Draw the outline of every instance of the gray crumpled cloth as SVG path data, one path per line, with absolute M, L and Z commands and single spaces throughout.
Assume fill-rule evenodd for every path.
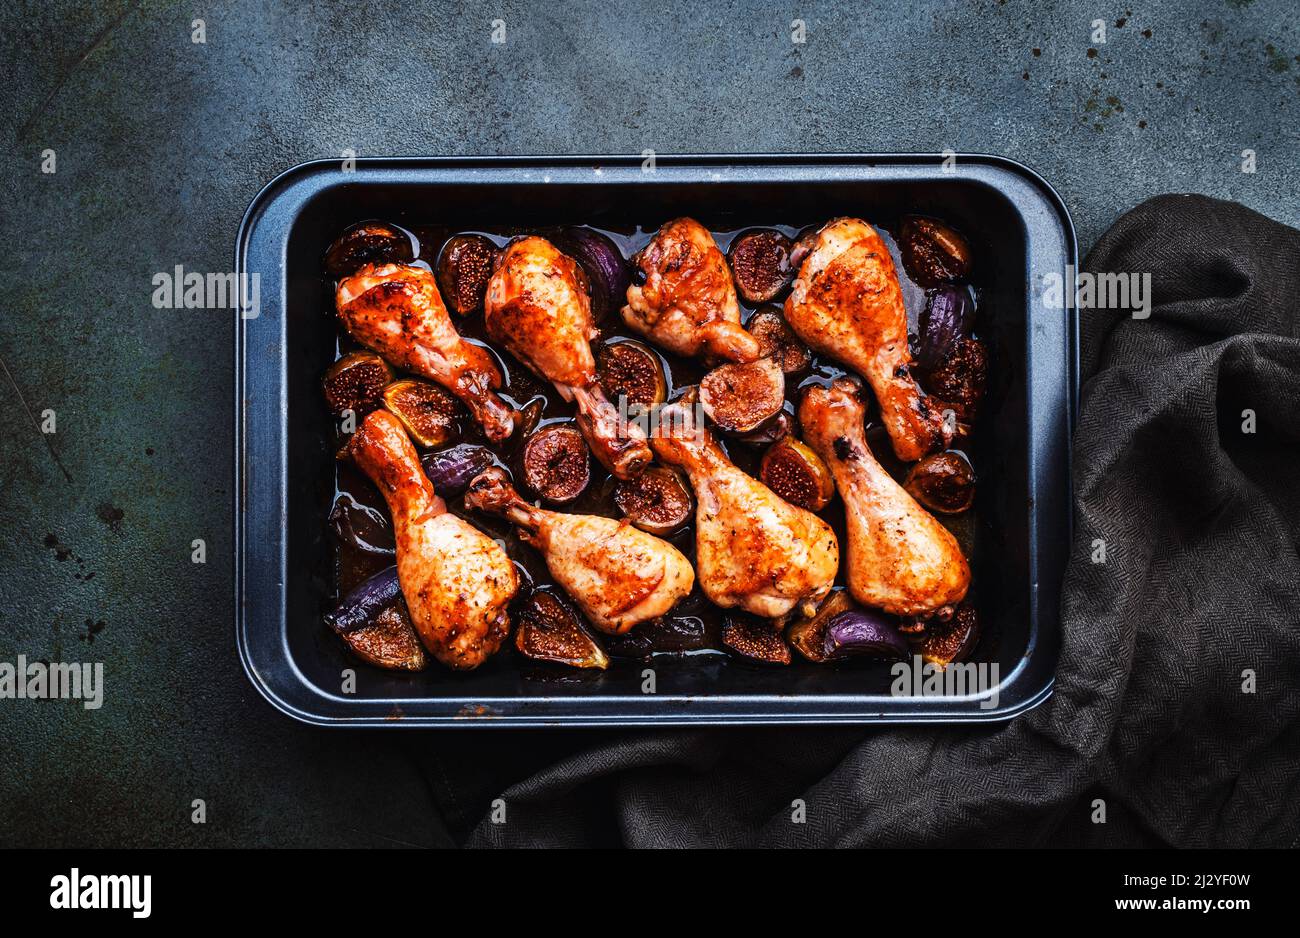
M 1075 541 L 1063 588 L 1063 640 L 1054 696 L 1043 706 L 1009 723 L 970 727 L 715 729 L 656 731 L 454 734 L 421 741 L 418 754 L 451 833 L 473 846 L 938 846 L 1069 845 L 1296 846 L 1300 833 L 1300 233 L 1236 204 L 1195 196 L 1161 196 L 1127 213 L 1101 238 L 1084 263 L 1088 271 L 1151 272 L 1153 304 L 1149 320 L 1134 320 L 1126 311 L 1082 311 L 1082 401 L 1074 443 Z M 491 805 L 504 798 L 506 824 L 491 823 Z M 1108 544 L 1105 564 L 1091 562 L 1096 538 Z M 806 823 L 792 823 L 793 800 L 806 803 Z M 1105 802 L 1105 823 L 1094 823 L 1096 798 Z

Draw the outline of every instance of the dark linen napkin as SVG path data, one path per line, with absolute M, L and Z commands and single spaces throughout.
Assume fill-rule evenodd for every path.
M 1063 588 L 1063 639 L 1054 695 L 1042 707 L 1008 723 L 972 727 L 699 729 L 669 731 L 470 733 L 424 738 L 418 754 L 451 832 L 471 845 L 566 846 L 875 846 L 1132 845 L 1295 846 L 1300 838 L 1300 277 L 1300 233 L 1236 204 L 1195 196 L 1161 196 L 1126 214 L 1101 238 L 1084 263 L 1087 270 L 1152 274 L 1151 317 L 1139 321 L 1123 310 L 1082 310 L 1082 403 L 1074 443 L 1075 541 Z M 1106 563 L 1091 562 L 1098 537 L 1107 543 Z M 804 824 L 793 821 L 796 798 L 805 804 Z

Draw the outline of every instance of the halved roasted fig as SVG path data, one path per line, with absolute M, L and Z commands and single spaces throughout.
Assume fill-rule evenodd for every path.
M 536 431 L 525 443 L 521 459 L 523 480 L 526 486 L 539 497 L 556 504 L 565 504 L 578 498 L 587 487 L 591 479 L 590 456 L 585 440 L 575 426 L 554 424 Z
M 430 448 L 446 445 L 459 435 L 459 417 L 462 410 L 456 399 L 436 385 L 415 379 L 404 379 L 389 384 L 383 391 L 384 406 L 397 416 L 413 440 L 422 447 Z
M 769 621 L 741 615 L 728 615 L 722 627 L 722 642 L 725 647 L 745 659 L 766 664 L 787 665 L 792 661 L 790 648 L 780 630 Z
M 933 287 L 963 279 L 969 275 L 972 265 L 972 257 L 969 245 L 963 237 L 951 227 L 934 219 L 918 216 L 909 216 L 903 220 L 898 239 L 899 248 L 907 274 L 921 287 Z
M 359 223 L 348 228 L 326 249 L 325 266 L 328 273 L 337 279 L 349 276 L 368 263 L 407 263 L 414 259 L 414 251 L 411 239 L 406 233 L 386 223 L 372 220 Z
M 751 434 L 781 412 L 784 401 L 784 376 L 780 367 L 773 358 L 763 358 L 751 363 L 728 363 L 713 369 L 702 378 L 699 385 L 699 400 L 707 417 L 723 432 L 739 435 Z
M 399 599 L 395 604 L 384 609 L 370 623 L 355 630 L 341 635 L 351 651 L 363 660 L 378 667 L 391 670 L 422 671 L 427 665 L 428 659 L 411 622 L 404 599 Z
M 769 306 L 756 311 L 747 324 L 747 330 L 758 340 L 762 356 L 775 358 L 783 373 L 789 376 L 806 370 L 811 366 L 812 356 L 810 350 L 798 338 L 785 320 L 779 307 Z
M 912 466 L 904 481 L 904 487 L 916 501 L 929 510 L 945 514 L 955 514 L 963 512 L 970 508 L 975 496 L 975 476 L 973 468 L 962 454 L 950 451 L 927 456 Z
M 516 647 L 521 654 L 535 660 L 562 664 L 577 668 L 606 669 L 609 663 L 609 658 L 593 637 L 583 626 L 577 614 L 554 594 L 548 591 L 535 591 L 518 614 L 515 641 Z
M 796 621 L 787 631 L 788 642 L 807 659 L 815 663 L 824 663 L 830 660 L 826 652 L 825 643 L 826 628 L 829 622 L 840 614 L 859 609 L 846 588 L 832 590 L 812 617 Z
M 983 345 L 978 339 L 963 338 L 958 340 L 949 348 L 938 366 L 922 376 L 922 383 L 928 395 L 935 400 L 930 402 L 941 409 L 951 409 L 958 421 L 968 423 L 973 420 L 984 392 L 987 378 L 987 354 Z
M 790 239 L 779 231 L 768 229 L 757 229 L 741 234 L 732 241 L 728 255 L 738 292 L 745 301 L 751 303 L 769 302 L 790 284 L 795 274 L 790 259 L 792 245 Z
M 445 243 L 439 255 L 436 272 L 439 289 L 448 308 L 459 315 L 466 315 L 481 308 L 486 290 L 499 250 L 493 242 L 482 235 L 465 234 L 453 236 Z
M 828 661 L 851 657 L 864 657 L 884 659 L 903 659 L 908 656 L 910 648 L 893 619 L 876 610 L 851 610 L 840 613 L 827 621 L 823 637 L 823 651 Z
M 337 609 L 325 616 L 325 622 L 345 640 L 354 653 L 368 662 L 384 668 L 414 671 L 423 670 L 428 660 L 411 623 L 394 566 L 381 571 L 360 584 L 345 596 Z
M 421 464 L 436 493 L 443 498 L 453 497 L 464 492 L 472 478 L 494 463 L 494 455 L 486 447 L 465 443 L 421 456 Z
M 603 344 L 597 355 L 597 372 L 600 385 L 606 396 L 616 404 L 625 396 L 629 404 L 647 408 L 663 403 L 667 396 L 667 382 L 660 359 L 649 347 L 638 341 L 627 339 L 617 339 Z
M 358 423 L 362 417 L 381 406 L 383 390 L 392 381 L 392 372 L 386 361 L 374 353 L 367 351 L 357 351 L 345 355 L 333 363 L 326 372 L 322 380 L 322 390 L 331 413 L 337 418 L 341 418 L 348 410 L 352 412 Z
M 835 492 L 833 478 L 827 466 L 813 450 L 792 436 L 787 436 L 770 446 L 764 454 L 760 467 L 760 479 L 767 487 L 791 504 L 813 511 L 819 511 L 828 504 Z
M 690 522 L 693 516 L 694 504 L 690 489 L 678 473 L 668 467 L 650 466 L 636 479 L 619 481 L 615 487 L 613 496 L 616 508 L 638 528 L 659 536 L 671 534 Z
M 978 615 L 973 605 L 968 601 L 963 601 L 952 616 L 946 621 L 933 618 L 927 622 L 921 647 L 921 653 L 924 661 L 942 667 L 965 660 L 973 651 L 979 639 L 980 631 Z

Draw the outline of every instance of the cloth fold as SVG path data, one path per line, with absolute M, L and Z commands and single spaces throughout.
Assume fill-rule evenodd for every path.
M 755 728 L 660 731 L 455 734 L 419 752 L 450 829 L 474 846 L 1012 846 L 1295 846 L 1300 838 L 1300 316 L 1300 233 L 1238 205 L 1198 196 L 1161 196 L 1127 213 L 1099 240 L 1083 265 L 1090 272 L 1151 273 L 1151 316 L 1135 320 L 1127 310 L 1082 310 L 1082 403 L 1074 441 L 1075 539 L 1063 588 L 1061 653 L 1054 694 L 1043 706 L 1008 723 L 974 726 L 880 728 Z M 493 823 L 492 800 L 502 798 L 506 823 Z M 1105 563 L 1092 562 L 1098 539 L 1106 543 Z

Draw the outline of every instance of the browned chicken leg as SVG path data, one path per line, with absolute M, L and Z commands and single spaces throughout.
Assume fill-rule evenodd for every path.
M 879 404 L 882 419 L 899 459 L 913 461 L 948 444 L 954 428 L 945 426 L 943 414 L 927 400 L 911 375 L 906 316 L 901 290 L 890 253 L 877 232 L 860 219 L 840 218 L 827 223 L 816 235 L 815 243 L 801 267 L 785 306 L 786 320 L 808 346 L 839 361 L 861 374 L 869 383 Z
M 761 357 L 759 342 L 740 325 L 740 312 L 728 263 L 707 229 L 691 218 L 680 218 L 664 224 L 635 260 L 645 281 L 629 287 L 622 315 L 627 325 L 673 353 L 688 357 L 704 352 L 716 358 L 747 363 Z
M 812 513 L 786 502 L 758 481 L 734 466 L 703 424 L 689 397 L 659 410 L 659 429 L 652 442 L 656 455 L 665 462 L 682 468 L 689 476 L 696 495 L 696 561 L 701 589 L 716 606 L 741 608 L 761 617 L 784 621 L 797 606 L 805 614 L 812 614 L 816 604 L 830 590 L 838 568 L 839 552 L 836 537 L 829 525 Z
M 515 568 L 503 549 L 493 540 L 447 510 L 420 467 L 415 450 L 397 417 L 383 409 L 370 413 L 349 442 L 348 451 L 356 463 L 378 487 L 388 503 L 395 529 L 398 578 L 413 624 L 423 644 L 440 662 L 459 671 L 476 668 L 497 651 L 509 630 L 507 606 L 519 587 Z
M 513 411 L 494 391 L 500 388 L 503 379 L 489 352 L 464 340 L 453 327 L 432 273 L 419 267 L 393 264 L 366 265 L 338 284 L 336 295 L 337 314 L 350 335 L 397 366 L 423 376 L 443 386 L 465 403 L 490 440 L 502 441 L 513 431 Z
M 589 344 L 596 332 L 591 316 L 589 297 L 581 285 L 579 265 L 544 238 L 533 236 L 513 240 L 502 253 L 488 284 L 485 299 L 485 321 L 489 337 L 500 343 L 531 370 L 554 385 L 565 400 L 577 403 L 577 423 L 597 459 L 621 480 L 635 477 L 653 460 L 642 429 L 634 420 L 623 420 L 598 383 L 594 358 Z
M 465 497 L 466 506 L 504 516 L 520 527 L 522 538 L 542 551 L 552 575 L 581 608 L 594 627 L 610 634 L 622 634 L 641 621 L 665 615 L 694 585 L 694 572 L 687 558 L 666 541 L 633 527 L 630 523 L 603 517 L 559 513 L 531 506 L 516 493 L 503 470 L 494 467 L 474 478 Z
M 800 403 L 799 414 L 805 441 L 828 463 L 845 506 L 847 537 L 847 581 L 851 594 L 863 604 L 904 616 L 926 615 L 962 600 L 970 584 L 970 569 L 954 536 L 926 511 L 881 467 L 866 444 L 863 427 L 865 411 L 861 398 L 862 388 L 856 381 L 841 378 L 828 387 L 811 386 Z

